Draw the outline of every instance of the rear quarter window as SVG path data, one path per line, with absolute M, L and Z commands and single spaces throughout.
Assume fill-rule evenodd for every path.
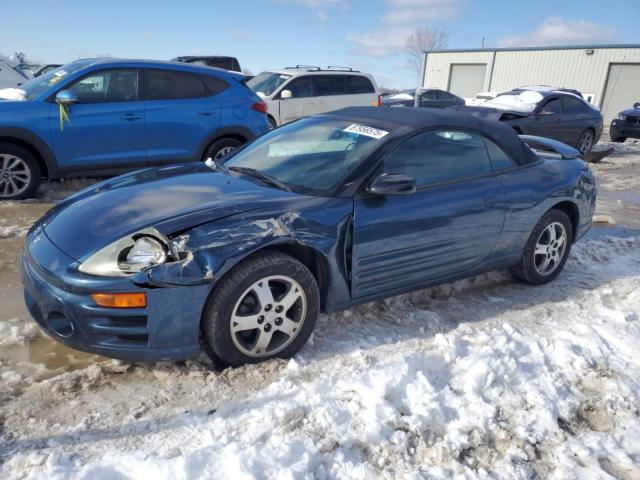
M 351 93 L 356 94 L 371 93 L 375 93 L 375 89 L 371 81 L 367 77 L 359 75 L 354 75 L 349 77 L 351 88 Z

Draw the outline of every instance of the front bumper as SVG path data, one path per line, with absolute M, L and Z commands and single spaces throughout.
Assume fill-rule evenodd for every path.
M 109 357 L 135 361 L 180 360 L 196 357 L 199 353 L 199 328 L 202 311 L 211 286 L 203 285 L 184 287 L 147 289 L 138 287 L 128 278 L 107 278 L 89 276 L 77 272 L 77 262 L 56 247 L 39 226 L 29 233 L 21 261 L 21 275 L 24 288 L 24 298 L 26 306 L 34 319 L 46 333 L 56 340 L 72 348 Z M 147 308 L 131 309 L 105 308 L 96 305 L 91 298 L 91 292 L 137 292 L 144 291 L 147 296 Z
M 640 138 L 640 124 L 638 123 L 629 124 L 622 120 L 616 120 L 613 120 L 610 126 L 610 136 L 612 140 L 620 137 L 633 138 Z

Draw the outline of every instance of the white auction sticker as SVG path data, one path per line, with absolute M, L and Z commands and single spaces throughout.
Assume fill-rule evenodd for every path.
M 64 70 L 59 70 L 55 72 L 54 71 L 54 75 L 58 77 L 62 77 L 67 75 L 67 72 Z
M 344 132 L 360 134 L 361 135 L 367 136 L 372 138 L 379 139 L 387 135 L 390 132 L 358 124 L 352 124 L 343 130 Z

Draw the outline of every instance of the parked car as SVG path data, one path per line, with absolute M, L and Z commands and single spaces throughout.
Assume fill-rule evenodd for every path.
M 465 99 L 466 105 L 479 105 L 485 103 L 486 101 L 494 99 L 497 95 L 497 92 L 481 92 L 477 94 L 472 98 Z
M 41 67 L 34 72 L 34 77 L 38 77 L 48 72 L 56 69 L 61 67 L 63 65 L 61 64 L 48 64 Z
M 613 142 L 623 142 L 628 138 L 640 138 L 640 102 L 636 102 L 632 108 L 620 112 L 612 121 L 610 127 L 610 137 Z
M 430 89 L 420 89 L 419 107 L 438 108 L 447 108 L 455 106 L 460 106 L 465 104 L 464 99 L 448 92 L 438 89 L 430 88 Z M 381 102 L 382 106 L 399 107 L 411 107 L 415 106 L 415 89 L 406 89 L 397 94 L 383 97 Z
M 564 89 L 544 89 L 526 90 L 521 88 L 512 91 L 500 94 L 495 98 L 476 106 L 464 106 L 461 110 L 483 118 L 495 119 L 506 123 L 519 133 L 551 138 L 575 147 L 583 154 L 591 150 L 592 146 L 598 141 L 602 133 L 603 124 L 602 115 L 598 109 L 585 101 L 579 96 Z
M 108 356 L 133 360 L 183 359 L 198 356 L 202 339 L 209 355 L 225 364 L 235 365 L 294 355 L 310 337 L 319 312 L 328 312 L 497 269 L 511 268 L 516 276 L 536 286 L 553 280 L 562 270 L 572 246 L 590 227 L 597 197 L 593 174 L 574 149 L 545 138 L 526 140 L 558 151 L 560 155 L 535 154 L 507 125 L 451 111 L 429 109 L 353 107 L 300 120 L 271 131 L 221 161 L 142 170 L 92 186 L 59 203 L 30 229 L 21 262 L 26 304 L 37 323 L 54 338 L 71 347 Z
M 371 75 L 343 67 L 329 67 L 324 70 L 318 67 L 298 65 L 280 70 L 265 71 L 247 81 L 247 85 L 269 105 L 268 119 L 273 128 L 303 117 L 351 106 L 362 106 L 379 105 L 381 101 L 375 80 Z
M 151 165 L 183 162 L 222 156 L 268 130 L 265 105 L 243 82 L 242 75 L 199 66 L 167 62 L 102 59 L 88 59 L 74 62 L 45 74 L 22 85 L 19 90 L 0 92 L 0 97 L 12 99 L 0 101 L 0 199 L 26 198 L 35 192 L 42 177 L 52 179 L 91 175 L 108 175 Z
M 14 88 L 18 87 L 29 80 L 30 78 L 27 73 L 17 68 L 18 64 L 7 57 L 0 56 L 0 89 L 5 88 Z
M 212 67 L 214 67 L 236 72 L 242 72 L 237 58 L 228 56 L 179 56 L 171 60 L 173 61 L 187 63 Z

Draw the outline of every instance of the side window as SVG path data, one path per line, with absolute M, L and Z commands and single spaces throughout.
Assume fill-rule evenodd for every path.
M 568 96 L 562 96 L 563 109 L 563 113 L 568 114 L 578 114 L 585 113 L 587 109 L 586 105 L 579 99 Z
M 350 82 L 351 88 L 351 93 L 355 94 L 374 93 L 376 92 L 370 80 L 366 77 L 357 75 L 353 75 L 348 77 Z
M 350 88 L 347 75 L 317 75 L 315 78 L 315 88 L 316 96 L 344 95 L 350 93 Z
M 560 98 L 553 98 L 546 103 L 542 108 L 539 113 L 539 115 L 549 115 L 560 114 L 562 113 L 561 102 Z
M 445 130 L 437 130 L 418 134 L 406 141 L 390 154 L 384 161 L 384 169 L 386 173 L 403 174 L 415 178 L 418 186 L 431 184 L 481 175 L 491 172 L 491 164 L 482 136 L 466 132 Z
M 454 96 L 448 92 L 443 91 L 439 91 L 439 95 L 441 100 L 450 100 L 454 99 Z
M 425 101 L 425 100 L 429 101 L 434 100 L 438 100 L 438 91 L 436 90 L 430 90 L 426 92 L 424 92 L 421 96 L 421 101 Z
M 284 88 L 290 90 L 292 94 L 292 98 L 305 98 L 313 96 L 313 81 L 311 76 L 306 76 L 297 78 L 292 81 Z
M 194 98 L 209 96 L 209 91 L 201 80 L 199 76 L 193 74 L 175 71 L 157 70 L 147 70 L 145 73 L 145 89 L 146 97 L 150 100 L 164 100 Z
M 207 76 L 202 75 L 204 76 L 200 76 L 200 80 L 204 83 L 209 95 L 215 95 L 225 90 L 229 87 L 229 84 L 225 81 L 217 77 L 206 75 Z
M 107 70 L 83 78 L 67 88 L 75 93 L 80 103 L 97 103 L 134 101 L 139 99 L 139 76 L 137 70 Z
M 512 160 L 503 149 L 491 141 L 485 138 L 485 142 L 491 161 L 492 167 L 494 171 L 502 170 L 511 168 L 515 165 Z

